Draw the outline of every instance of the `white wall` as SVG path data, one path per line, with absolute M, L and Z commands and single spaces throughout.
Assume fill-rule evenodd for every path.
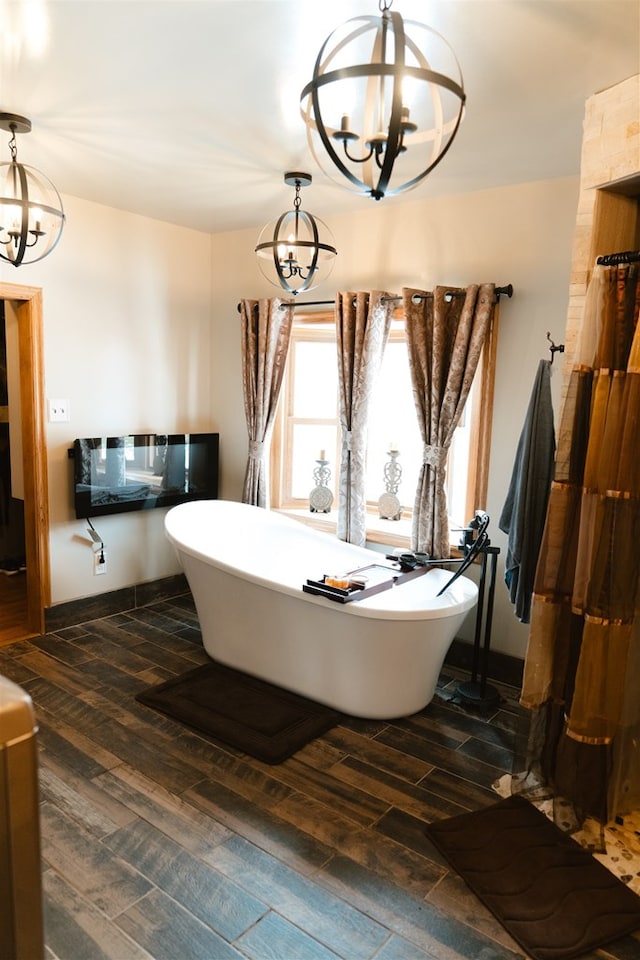
M 563 340 L 567 309 L 571 254 L 579 181 L 572 177 L 431 200 L 419 200 L 419 191 L 400 204 L 364 200 L 361 214 L 331 218 L 330 225 L 338 251 L 337 263 L 327 283 L 304 297 L 311 300 L 333 299 L 336 289 L 384 289 L 397 294 L 403 285 L 430 288 L 437 283 L 465 285 L 471 282 L 495 281 L 499 285 L 514 284 L 514 297 L 501 300 L 491 460 L 487 508 L 491 518 L 491 542 L 501 547 L 491 648 L 522 658 L 529 629 L 515 619 L 504 581 L 504 557 L 507 539 L 496 527 L 511 475 L 515 452 L 540 357 L 548 357 L 547 330 L 557 344 Z M 220 414 L 223 451 L 221 496 L 239 500 L 248 450 L 239 373 L 240 342 L 237 303 L 241 297 L 275 296 L 278 292 L 262 279 L 253 253 L 259 230 L 213 236 L 214 287 L 213 318 L 214 355 L 213 410 Z M 562 358 L 556 355 L 552 385 L 558 421 Z M 464 637 L 472 638 L 473 624 L 467 623 Z
M 171 575 L 179 570 L 163 531 L 164 509 L 102 518 L 94 522 L 107 547 L 107 573 L 99 577 L 93 575 L 92 549 L 85 523 L 74 518 L 72 498 L 72 464 L 66 453 L 76 437 L 148 432 L 182 432 L 218 429 L 209 394 L 212 371 L 211 328 L 211 237 L 206 235 L 65 196 L 66 225 L 57 249 L 41 262 L 16 268 L 4 262 L 0 267 L 1 281 L 43 288 L 45 397 L 70 400 L 70 423 L 46 423 L 49 474 L 51 583 L 53 604 Z
M 238 299 L 276 294 L 258 271 L 253 251 L 261 228 L 209 236 L 66 196 L 67 224 L 57 249 L 39 264 L 16 268 L 0 264 L 0 281 L 43 287 L 45 396 L 70 400 L 71 423 L 47 424 L 50 499 L 52 602 L 57 603 L 176 573 L 177 564 L 163 536 L 163 510 L 108 517 L 95 523 L 108 549 L 108 574 L 94 577 L 91 550 L 84 523 L 73 518 L 70 463 L 66 452 L 74 437 L 142 432 L 221 431 L 221 497 L 237 500 L 241 495 L 247 450 L 241 380 Z M 488 501 L 492 542 L 501 547 L 492 648 L 523 657 L 529 630 L 514 617 L 502 576 L 506 538 L 496 527 L 509 482 L 515 450 L 540 356 L 547 356 L 546 330 L 558 342 L 563 340 L 568 301 L 571 252 L 579 181 L 572 177 L 431 200 L 421 199 L 419 190 L 401 202 L 362 200 L 362 212 L 330 218 L 339 256 L 328 284 L 307 294 L 307 299 L 333 299 L 336 290 L 383 288 L 396 294 L 405 285 L 429 288 L 435 285 L 490 281 L 514 284 L 514 297 L 501 303 L 493 434 Z M 552 382 L 557 405 L 560 392 L 560 360 Z

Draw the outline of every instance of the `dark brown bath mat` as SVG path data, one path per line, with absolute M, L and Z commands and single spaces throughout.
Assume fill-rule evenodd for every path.
M 566 960 L 580 956 L 640 928 L 640 898 L 575 841 L 563 832 L 532 804 L 520 797 L 513 796 L 484 809 L 430 824 L 425 832 L 450 864 L 526 952 L 536 960 Z
M 337 723 L 343 715 L 316 702 L 231 668 L 212 662 L 150 688 L 137 695 L 136 700 L 270 765 L 280 763 Z

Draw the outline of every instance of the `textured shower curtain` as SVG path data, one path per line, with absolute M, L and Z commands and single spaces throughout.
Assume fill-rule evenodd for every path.
M 637 321 L 640 303 L 640 272 L 638 264 L 595 267 L 588 289 L 582 325 L 561 420 L 554 476 L 537 571 L 521 703 L 532 709 L 532 734 L 522 786 L 571 801 L 578 822 L 587 814 L 603 822 L 640 808 L 640 452 L 640 328 Z
M 450 538 L 445 484 L 446 462 L 453 435 L 465 405 L 495 308 L 495 284 L 471 285 L 462 291 L 437 286 L 432 293 L 405 288 L 403 292 L 404 314 L 414 397 L 423 445 L 423 462 L 418 481 L 413 512 L 412 531 L 412 549 L 425 552 L 435 558 L 448 558 L 450 554 Z
M 393 297 L 380 291 L 370 292 L 342 292 L 337 295 L 335 311 L 339 383 L 339 406 L 342 442 L 339 482 L 337 538 L 364 547 L 366 539 L 366 496 L 365 491 L 367 419 L 372 389 L 381 364 L 394 310 Z
M 279 298 L 241 301 L 242 357 L 242 367 L 245 413 L 248 431 L 249 447 L 242 501 L 246 503 L 268 508 L 270 500 L 268 463 L 269 445 L 289 345 L 294 305 L 283 303 Z

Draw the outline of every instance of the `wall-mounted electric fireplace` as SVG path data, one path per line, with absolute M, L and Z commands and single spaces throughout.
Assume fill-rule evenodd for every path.
M 219 433 L 193 433 L 189 434 L 137 435 L 75 439 L 73 448 L 74 472 L 73 496 L 76 517 L 80 519 L 130 511 L 172 506 L 189 500 L 202 499 L 216 499 L 218 495 Z

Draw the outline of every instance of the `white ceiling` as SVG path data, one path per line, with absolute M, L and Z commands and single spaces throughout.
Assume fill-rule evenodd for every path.
M 303 207 L 321 216 L 375 202 L 335 185 L 310 157 L 298 101 L 322 42 L 342 21 L 354 16 L 379 14 L 376 0 L 0 0 L 0 109 L 30 117 L 34 130 L 18 138 L 18 159 L 45 172 L 61 192 L 207 232 L 261 226 L 292 205 L 292 190 L 282 182 L 286 169 L 312 172 L 313 184 L 303 195 Z M 584 105 L 588 96 L 640 71 L 640 0 L 396 0 L 394 9 L 406 18 L 427 22 L 446 37 L 460 61 L 467 95 L 466 115 L 457 138 L 444 160 L 414 192 L 381 203 L 409 202 L 412 198 L 441 195 L 579 173 Z M 8 134 L 0 130 L 0 161 L 9 161 Z M 23 31 L 24 14 L 35 12 L 38 27 Z

